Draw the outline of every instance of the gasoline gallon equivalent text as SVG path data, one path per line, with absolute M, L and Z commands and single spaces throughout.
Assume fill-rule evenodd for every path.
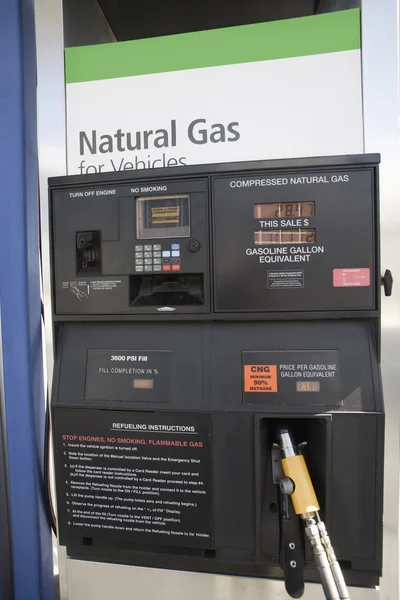
M 251 248 L 246 248 L 246 255 L 251 256 L 258 255 L 260 263 L 309 262 L 311 255 L 320 254 L 324 253 L 324 246 L 313 246 L 309 247 L 293 246 L 290 247 L 286 246 L 284 247 L 273 247 Z

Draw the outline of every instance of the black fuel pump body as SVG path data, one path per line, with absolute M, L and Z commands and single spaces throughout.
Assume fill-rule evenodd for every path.
M 384 413 L 380 377 L 380 290 L 378 180 L 379 155 L 196 166 L 51 179 L 50 186 L 53 297 L 56 356 L 52 401 L 60 543 L 77 559 L 260 577 L 283 577 L 279 489 L 273 480 L 271 452 L 278 425 L 288 426 L 297 440 L 307 442 L 304 452 L 319 502 L 348 585 L 376 586 L 381 575 Z M 305 579 L 318 580 L 310 551 L 306 548 Z

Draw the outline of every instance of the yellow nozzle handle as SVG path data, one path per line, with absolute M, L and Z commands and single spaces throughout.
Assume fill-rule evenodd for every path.
M 318 502 L 305 460 L 303 455 L 299 455 L 282 459 L 282 467 L 285 474 L 288 477 L 295 483 L 295 490 L 291 497 L 295 513 L 299 515 L 306 513 L 313 513 L 320 510 Z

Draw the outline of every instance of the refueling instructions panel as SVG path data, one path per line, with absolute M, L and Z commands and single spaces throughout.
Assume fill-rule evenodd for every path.
M 374 219 L 374 196 L 372 170 L 363 168 L 309 169 L 268 172 L 159 181 L 153 185 L 141 183 L 92 186 L 53 192 L 53 219 L 54 237 L 57 241 L 54 254 L 54 285 L 57 314 L 109 314 L 247 312 L 371 309 L 375 308 Z
M 384 417 L 379 361 L 380 311 L 379 219 L 377 185 L 377 155 L 187 167 L 54 179 L 50 183 L 53 300 L 56 355 L 52 398 L 59 538 L 70 558 L 248 576 L 283 578 L 292 597 L 300 598 L 304 579 L 319 580 L 298 515 L 308 514 L 307 505 L 294 514 L 295 504 L 282 497 L 275 459 L 277 443 L 301 465 L 304 456 L 318 501 L 318 510 L 328 529 L 348 585 L 376 586 L 379 582 L 382 554 L 383 441 Z

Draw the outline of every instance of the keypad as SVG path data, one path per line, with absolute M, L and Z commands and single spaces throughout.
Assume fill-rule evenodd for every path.
M 158 244 L 135 245 L 135 271 L 140 272 L 181 271 L 180 256 L 180 243 L 174 243 L 169 245 L 171 246 Z

